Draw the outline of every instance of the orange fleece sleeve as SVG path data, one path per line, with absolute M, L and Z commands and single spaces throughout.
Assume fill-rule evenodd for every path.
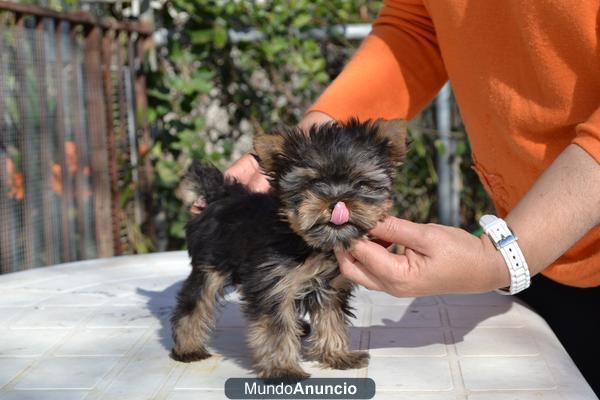
M 338 120 L 345 120 L 354 115 L 362 120 L 370 118 L 399 118 L 410 119 L 429 103 L 447 79 L 446 73 L 437 42 L 435 31 L 430 17 L 421 0 L 387 0 L 373 25 L 373 29 L 341 73 L 308 110 L 323 112 Z
M 587 152 L 600 164 L 600 108 L 598 108 L 586 122 L 576 125 L 576 135 L 572 142 L 578 145 Z

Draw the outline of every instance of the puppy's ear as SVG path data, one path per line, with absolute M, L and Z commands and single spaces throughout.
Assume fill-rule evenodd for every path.
M 275 159 L 283 150 L 284 138 L 280 134 L 274 133 L 261 133 L 256 135 L 255 135 L 253 143 L 254 150 L 258 157 L 260 167 L 267 173 L 274 172 Z
M 379 119 L 374 122 L 374 126 L 377 131 L 377 136 L 383 140 L 387 140 L 389 144 L 388 150 L 390 158 L 395 164 L 399 165 L 403 162 L 407 149 L 406 141 L 407 133 L 407 121 L 400 119 L 389 120 Z

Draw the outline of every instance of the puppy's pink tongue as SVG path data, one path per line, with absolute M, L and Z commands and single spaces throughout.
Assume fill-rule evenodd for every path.
M 341 225 L 348 222 L 349 218 L 349 212 L 344 202 L 340 202 L 342 201 L 336 203 L 333 210 L 331 215 L 330 222 L 336 225 Z

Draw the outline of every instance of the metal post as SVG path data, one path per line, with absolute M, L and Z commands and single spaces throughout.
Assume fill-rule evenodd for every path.
M 84 167 L 86 163 L 88 149 L 86 147 L 82 131 L 83 125 L 83 107 L 81 107 L 81 99 L 84 93 L 81 83 L 81 59 L 79 43 L 79 26 L 72 24 L 70 26 L 70 39 L 69 43 L 71 48 L 71 69 L 72 79 L 70 80 L 71 102 L 70 104 L 72 117 L 70 121 L 73 138 L 75 146 L 75 166 L 69 165 L 69 168 L 74 167 L 74 170 L 68 171 L 69 179 L 72 179 L 74 174 L 74 187 L 76 210 L 76 220 L 78 258 L 88 258 L 86 246 L 88 239 L 88 231 L 86 228 L 88 221 L 86 217 L 87 201 L 86 191 L 87 187 L 86 178 L 84 174 Z
M 33 268 L 37 262 L 36 253 L 39 248 L 38 236 L 39 230 L 37 229 L 39 216 L 35 196 L 36 173 L 34 139 L 31 124 L 31 119 L 27 117 L 30 107 L 27 100 L 28 89 L 27 84 L 25 56 L 23 46 L 26 42 L 25 23 L 25 15 L 16 13 L 16 33 L 15 37 L 16 59 L 16 80 L 19 95 L 17 101 L 19 120 L 20 150 L 22 171 L 24 178 L 24 192 L 23 229 L 25 255 L 24 268 Z
M 140 177 L 140 189 L 144 210 L 143 219 L 147 235 L 151 238 L 153 243 L 156 243 L 156 231 L 154 223 L 153 208 L 153 195 L 152 191 L 153 183 L 153 178 L 152 167 L 148 153 L 152 142 L 148 118 L 148 106 L 146 94 L 146 86 L 145 75 L 143 74 L 145 47 L 146 38 L 138 36 L 135 40 L 135 48 L 132 63 L 135 73 L 135 118 L 138 129 L 138 150 L 141 154 Z
M 43 17 L 37 17 L 36 22 L 35 49 L 37 60 L 35 64 L 38 84 L 39 119 L 41 151 L 40 156 L 42 180 L 42 201 L 43 223 L 43 244 L 45 257 L 44 264 L 54 264 L 60 261 L 59 252 L 56 251 L 57 247 L 55 231 L 54 227 L 55 221 L 54 209 L 53 205 L 55 200 L 52 191 L 52 166 L 53 146 L 51 132 L 49 128 L 48 112 L 47 108 L 48 103 L 46 71 L 46 67 L 47 61 L 45 51 L 45 30 Z
M 439 182 L 438 180 L 438 211 L 440 223 L 445 225 L 456 226 L 460 225 L 460 214 L 459 210 L 460 198 L 460 177 L 458 169 L 458 164 L 455 156 L 456 144 L 451 132 L 451 88 L 448 81 L 441 90 L 436 99 L 436 112 L 437 130 L 440 136 L 442 150 L 438 152 L 437 162 Z
M 60 169 L 60 174 L 59 178 L 62 185 L 58 194 L 61 200 L 61 208 L 62 214 L 61 218 L 62 230 L 63 261 L 70 261 L 74 260 L 71 244 L 71 204 L 73 196 L 73 191 L 71 178 L 68 171 L 67 156 L 65 147 L 67 142 L 65 122 L 66 111 L 64 106 L 65 96 L 64 86 L 65 84 L 63 66 L 63 34 L 61 21 L 56 21 L 55 30 L 55 51 L 56 63 L 55 67 L 56 79 L 56 129 L 59 144 L 58 154 Z
M 139 175 L 140 165 L 138 154 L 139 149 L 137 141 L 137 135 L 135 123 L 135 100 L 133 82 L 135 75 L 135 57 L 134 55 L 135 47 L 130 35 L 126 35 L 127 69 L 124 68 L 122 72 L 125 86 L 124 90 L 127 109 L 127 130 L 128 136 L 130 164 L 132 173 L 132 183 L 134 190 L 134 203 L 133 207 L 134 213 L 134 220 L 137 225 L 141 226 L 142 222 L 142 205 L 140 191 L 140 180 Z
M 117 162 L 116 145 L 116 136 L 114 124 L 113 101 L 114 101 L 112 69 L 113 59 L 113 38 L 115 31 L 104 31 L 102 50 L 102 57 L 105 103 L 107 144 L 109 159 L 109 165 L 108 165 L 110 176 L 112 202 L 111 200 L 112 218 L 113 247 L 116 255 L 122 255 L 121 230 L 121 226 L 120 209 Z
M 107 151 L 106 128 L 106 114 L 101 66 L 102 60 L 102 28 L 94 27 L 86 32 L 85 41 L 85 50 L 86 100 L 87 118 L 91 149 L 91 173 L 94 190 L 95 224 L 96 239 L 99 257 L 109 257 L 114 255 L 111 204 L 111 189 Z
M 4 58 L 0 62 L 0 222 L 0 258 L 0 273 L 5 273 L 12 272 L 14 265 L 14 252 L 12 248 L 14 229 L 12 202 L 10 195 L 11 178 L 8 173 L 7 166 L 10 161 L 7 149 L 9 137 L 8 130 L 5 121 L 6 106 L 4 100 L 7 97 L 5 93 L 5 83 L 8 73 L 4 69 Z M 6 22 L 4 18 L 0 18 L 0 25 L 0 54 L 6 54 L 5 37 L 3 32 Z

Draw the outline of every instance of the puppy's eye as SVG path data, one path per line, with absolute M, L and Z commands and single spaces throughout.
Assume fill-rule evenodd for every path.
M 315 180 L 312 185 L 313 189 L 317 190 L 318 191 L 322 191 L 326 190 L 329 186 L 328 184 L 322 181 Z
M 357 187 L 358 190 L 362 192 L 369 192 L 374 190 L 376 189 L 372 186 L 366 183 L 360 183 Z

